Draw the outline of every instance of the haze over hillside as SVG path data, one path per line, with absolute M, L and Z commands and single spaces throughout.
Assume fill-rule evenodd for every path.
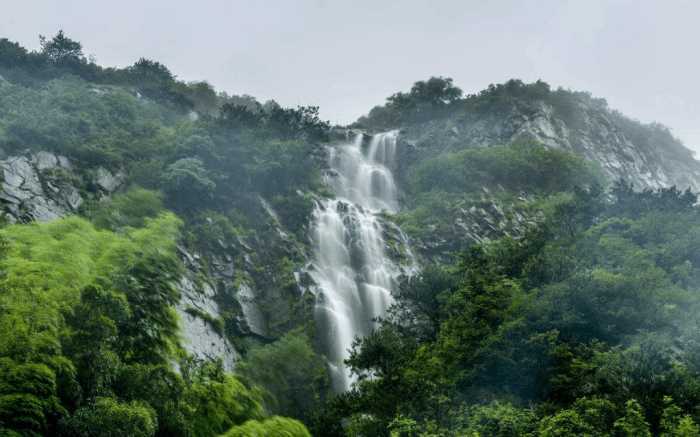
M 350 123 L 395 90 L 408 89 L 415 80 L 435 75 L 451 77 L 468 93 L 476 93 L 490 84 L 517 78 L 529 83 L 541 79 L 556 87 L 586 90 L 607 99 L 612 107 L 644 122 L 662 121 L 691 148 L 700 148 L 700 90 L 692 86 L 700 68 L 695 52 L 700 32 L 694 21 L 700 13 L 700 4 L 692 0 L 674 0 L 670 2 L 624 0 L 612 2 L 600 0 L 581 2 L 550 0 L 537 2 L 537 7 L 521 2 L 444 1 L 437 3 L 419 1 L 345 2 L 310 0 L 264 4 L 248 1 L 221 1 L 181 2 L 175 7 L 167 0 L 111 2 L 34 0 L 29 2 L 5 1 L 0 17 L 0 36 L 10 36 L 27 47 L 38 48 L 37 33 L 51 35 L 60 27 L 85 44 L 87 54 L 94 54 L 102 65 L 127 66 L 141 55 L 164 63 L 185 80 L 205 80 L 232 94 L 251 94 L 262 100 L 273 98 L 285 106 L 319 105 L 322 117 L 341 124 Z

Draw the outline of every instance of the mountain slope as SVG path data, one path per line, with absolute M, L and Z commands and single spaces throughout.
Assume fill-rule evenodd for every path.
M 574 153 L 599 164 L 607 177 L 612 180 L 623 178 L 635 184 L 638 189 L 665 187 L 675 185 L 680 189 L 690 188 L 697 192 L 700 188 L 700 163 L 693 158 L 693 153 L 671 135 L 668 129 L 656 123 L 644 125 L 610 109 L 604 100 L 591 97 L 588 93 L 561 90 L 551 90 L 545 82 L 526 84 L 514 79 L 504 84 L 493 85 L 480 93 L 462 99 L 446 98 L 450 86 L 444 85 L 434 93 L 438 96 L 425 96 L 414 89 L 403 98 L 410 103 L 395 104 L 397 99 L 390 98 L 387 105 L 373 109 L 369 116 L 359 120 L 356 125 L 371 128 L 402 127 L 402 134 L 406 142 L 417 147 L 415 159 L 466 148 L 521 143 L 536 143 Z
M 385 105 L 376 107 L 355 123 L 354 128 L 370 130 L 400 129 L 399 159 L 396 170 L 400 185 L 404 190 L 403 211 L 395 218 L 413 238 L 419 252 L 428 259 L 447 259 L 474 243 L 505 235 L 515 235 L 537 220 L 547 195 L 560 191 L 570 191 L 575 185 L 586 186 L 593 184 L 609 186 L 619 180 L 625 180 L 638 190 L 675 186 L 681 190 L 690 189 L 697 192 L 700 187 L 700 164 L 689 149 L 671 135 L 668 129 L 658 124 L 644 125 L 608 108 L 607 103 L 586 93 L 552 89 L 544 82 L 525 84 L 517 80 L 493 86 L 477 94 L 462 97 L 461 92 L 449 79 L 432 78 L 418 83 L 408 92 L 400 92 L 389 97 Z M 582 161 L 571 160 L 567 154 L 577 157 Z
M 282 108 L 273 101 L 262 104 L 250 96 L 227 96 L 205 83 L 183 83 L 159 62 L 143 59 L 124 69 L 104 68 L 84 58 L 79 44 L 60 33 L 37 53 L 0 39 L 0 207 L 7 223 L 0 234 L 9 251 L 0 256 L 9 275 L 0 275 L 0 286 L 14 293 L 2 293 L 1 338 L 18 340 L 0 342 L 0 365 L 13 380 L 0 376 L 0 426 L 30 432 L 75 434 L 105 415 L 118 423 L 126 416 L 148 435 L 215 435 L 279 423 L 299 430 L 300 424 L 266 417 L 277 413 L 294 417 L 324 433 L 319 416 L 332 395 L 324 348 L 313 316 L 321 295 L 314 280 L 313 210 L 322 204 L 334 206 L 338 217 L 368 218 L 369 203 L 348 215 L 348 202 L 333 198 L 327 182 L 344 175 L 331 165 L 329 151 L 348 144 L 350 132 L 358 139 L 352 152 L 361 156 L 391 130 L 391 160 L 381 148 L 382 160 L 358 161 L 369 170 L 362 186 L 372 191 L 371 170 L 396 175 L 398 199 L 392 188 L 392 212 L 372 211 L 372 220 L 354 228 L 373 231 L 371 242 L 385 242 L 385 247 L 370 247 L 379 261 L 356 250 L 341 264 L 355 277 L 381 263 L 403 265 L 413 261 L 405 233 L 424 267 L 451 265 L 471 248 L 506 237 L 508 256 L 521 257 L 518 244 L 562 211 L 575 215 L 574 232 L 590 225 L 605 187 L 624 177 L 639 189 L 669 187 L 700 189 L 700 163 L 661 125 L 642 125 L 608 109 L 605 102 L 583 93 L 550 90 L 546 84 L 512 81 L 464 98 L 449 80 L 437 78 L 417 83 L 409 93 L 397 93 L 350 128 L 330 127 L 313 107 Z M 669 204 L 689 214 L 691 195 L 669 190 L 636 195 L 617 184 L 616 195 L 627 193 L 631 204 Z M 60 282 L 61 307 L 26 306 L 23 289 L 49 300 Z M 668 280 L 691 283 L 695 271 L 674 258 Z M 67 248 L 78 251 L 80 261 L 96 258 L 100 263 L 84 271 L 61 252 Z M 333 234 L 349 240 L 345 247 L 368 249 L 363 239 L 343 231 Z M 395 274 L 385 288 L 399 296 L 411 282 L 394 287 Z M 38 323 L 13 324 L 34 313 Z M 31 352 L 21 350 L 24 338 L 33 339 Z M 157 348 L 143 347 L 145 339 L 155 339 Z M 41 271 L 61 272 L 59 281 Z M 103 334 L 92 339 L 88 333 L 99 328 Z M 29 383 L 37 378 L 46 383 L 37 388 Z M 578 248 L 572 243 L 565 248 L 570 256 Z M 484 264 L 497 271 L 496 259 Z M 521 269 L 520 257 L 510 267 Z

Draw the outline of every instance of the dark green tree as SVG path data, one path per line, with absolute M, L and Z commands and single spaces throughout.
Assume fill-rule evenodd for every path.
M 79 62 L 84 61 L 84 57 L 81 43 L 80 43 L 69 38 L 64 34 L 63 30 L 60 30 L 53 38 L 49 39 L 42 35 L 39 36 L 42 53 L 52 62 L 56 63 Z

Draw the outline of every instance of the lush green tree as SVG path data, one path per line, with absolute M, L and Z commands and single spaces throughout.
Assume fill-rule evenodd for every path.
M 29 52 L 23 47 L 17 43 L 9 40 L 6 38 L 0 38 L 0 64 L 6 67 L 14 67 L 23 64 L 26 60 Z
M 82 290 L 80 302 L 67 317 L 67 321 L 72 330 L 70 338 L 65 346 L 66 355 L 70 356 L 77 369 L 77 378 L 82 390 L 82 394 L 85 399 L 93 399 L 100 396 L 109 396 L 117 375 L 121 362 L 115 350 L 121 325 L 125 324 L 131 315 L 129 306 L 126 298 L 123 294 L 105 290 L 97 285 L 89 285 Z
M 691 416 L 682 412 L 681 408 L 674 404 L 673 399 L 669 396 L 665 396 L 663 400 L 663 410 L 660 423 L 660 427 L 661 431 L 660 435 L 664 437 L 693 437 L 700 436 L 700 429 Z
M 536 416 L 533 411 L 514 407 L 513 405 L 496 401 L 490 404 L 484 405 L 478 405 L 471 408 L 468 415 L 466 431 L 464 431 L 465 435 L 504 437 L 524 436 L 533 434 L 536 424 Z
M 596 434 L 596 429 L 584 420 L 576 410 L 562 410 L 553 415 L 543 418 L 538 427 L 538 435 L 544 437 L 574 436 L 591 437 Z
M 89 214 L 97 227 L 114 230 L 121 230 L 126 227 L 136 228 L 145 226 L 148 219 L 154 218 L 164 211 L 162 196 L 160 192 L 148 190 L 138 187 L 132 187 L 127 191 L 116 195 L 105 201 L 99 202 Z
M 172 215 L 164 215 L 149 222 L 150 226 L 145 229 L 137 229 L 131 234 L 139 249 L 136 259 L 122 272 L 115 279 L 115 287 L 125 293 L 131 312 L 131 317 L 121 329 L 119 340 L 118 349 L 127 361 L 147 362 L 156 363 L 166 361 L 173 353 L 176 347 L 178 335 L 178 322 L 174 307 L 180 297 L 176 284 L 180 277 L 180 262 L 175 253 L 175 242 L 172 236 L 178 233 L 181 222 Z
M 235 425 L 239 425 L 251 419 L 256 420 L 263 419 L 264 413 L 261 394 L 255 389 L 249 389 L 238 379 L 231 375 L 225 374 L 219 370 L 213 372 L 205 370 L 198 371 L 185 394 L 186 403 L 191 409 L 187 419 L 195 436 L 214 436 L 222 434 Z
M 64 34 L 63 30 L 59 30 L 59 32 L 52 38 L 50 40 L 43 36 L 40 36 L 40 43 L 43 54 L 52 62 L 58 63 L 62 62 L 77 61 L 82 61 L 84 57 L 82 50 L 82 44 L 69 38 Z
M 274 413 L 298 418 L 308 422 L 310 413 L 319 406 L 330 394 L 330 385 L 325 360 L 313 350 L 309 338 L 301 333 L 290 333 L 273 343 L 249 351 L 247 355 L 237 366 L 237 372 L 252 383 L 266 390 L 265 404 L 268 410 Z
M 62 435 L 78 437 L 113 437 L 120 436 L 149 437 L 154 436 L 157 428 L 157 419 L 154 412 L 148 405 L 138 402 L 124 403 L 108 397 L 95 398 L 94 403 L 79 409 L 68 419 L 63 422 L 61 431 Z
M 66 413 L 57 395 L 57 385 L 55 372 L 44 364 L 32 363 L 18 363 L 8 358 L 2 357 L 0 361 L 0 431 L 4 428 L 12 429 L 30 435 L 41 435 L 54 430 L 57 420 Z
M 188 384 L 179 373 L 168 364 L 143 364 L 138 363 L 121 365 L 113 388 L 116 397 L 129 401 L 140 401 L 148 403 L 156 412 L 158 420 L 157 436 L 168 437 L 182 436 L 187 437 L 194 435 L 189 417 L 193 410 L 186 400 L 185 394 L 188 388 Z
M 223 437 L 310 437 L 311 435 L 303 424 L 295 420 L 277 416 L 274 416 L 261 421 L 257 420 L 250 420 L 241 425 L 235 426 L 225 433 Z
M 251 176 L 251 184 L 267 196 L 276 193 L 285 193 L 287 198 L 291 197 L 288 193 L 292 193 L 300 188 L 309 188 L 309 181 L 316 186 L 320 180 L 320 175 L 312 160 L 305 158 L 313 153 L 315 146 L 308 142 L 298 141 L 270 141 L 259 144 L 255 159 L 247 167 L 248 172 Z M 293 196 L 291 200 L 295 200 Z
M 187 210 L 203 203 L 210 199 L 215 188 L 216 184 L 208 177 L 207 172 L 201 160 L 196 158 L 183 158 L 170 165 L 163 176 L 163 181 L 166 187 L 170 202 L 175 208 Z
M 445 154 L 421 162 L 415 169 L 412 178 L 413 189 L 418 192 L 425 191 L 472 191 L 479 190 L 484 186 L 494 187 L 499 185 L 515 191 L 552 193 L 573 190 L 575 186 L 583 187 L 592 185 L 601 180 L 598 171 L 588 162 L 565 151 L 549 149 L 536 145 L 513 145 L 466 149 L 460 152 Z
M 625 412 L 624 416 L 616 420 L 614 424 L 614 431 L 621 436 L 628 437 L 651 437 L 651 433 L 649 429 L 649 425 L 645 419 L 641 406 L 634 400 L 628 400 L 625 405 Z
M 437 118 L 443 116 L 447 107 L 458 102 L 462 96 L 462 90 L 454 85 L 452 78 L 432 77 L 425 81 L 417 81 L 408 93 L 401 92 L 394 94 L 387 98 L 385 106 L 378 106 L 372 109 L 367 117 L 363 117 L 358 120 L 358 125 L 376 128 L 384 128 L 397 127 L 402 124 L 426 121 L 431 118 Z
M 312 106 L 300 106 L 295 109 L 291 108 L 282 108 L 278 106 L 273 106 L 271 110 L 265 115 L 265 127 L 276 137 L 284 140 L 301 139 L 307 140 L 315 142 L 327 139 L 327 132 L 329 128 L 329 123 L 322 120 L 319 115 L 319 108 Z
M 265 115 L 258 110 L 252 109 L 245 105 L 229 103 L 225 103 L 220 109 L 220 122 L 224 125 L 231 128 L 254 128 L 260 126 L 263 122 L 263 116 Z
M 1 229 L 2 237 L 7 243 L 5 256 L 0 260 L 4 273 L 0 281 L 0 304 L 4 310 L 0 318 L 0 355 L 7 368 L 3 375 L 8 377 L 0 391 L 3 397 L 4 427 L 31 430 L 38 433 L 55 433 L 55 424 L 76 408 L 89 407 L 97 397 L 111 396 L 123 361 L 140 360 L 164 360 L 171 355 L 176 339 L 176 320 L 172 311 L 172 276 L 178 272 L 174 248 L 179 222 L 173 215 L 164 215 L 149 221 L 143 229 L 131 229 L 123 235 L 98 230 L 83 219 L 69 218 L 44 224 L 16 225 Z

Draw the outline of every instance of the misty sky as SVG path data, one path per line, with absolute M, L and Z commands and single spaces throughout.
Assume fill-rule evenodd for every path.
M 700 151 L 700 25 L 700 2 L 696 0 L 467 1 L 293 0 L 282 1 L 186 0 L 134 0 L 108 1 L 86 0 L 1 0 L 0 35 L 32 48 L 38 47 L 38 34 L 53 35 L 59 28 L 83 43 L 86 54 L 93 54 L 101 65 L 127 66 L 142 56 L 163 62 L 183 80 L 207 80 L 218 89 L 237 94 L 251 94 L 262 100 L 273 98 L 285 106 L 308 104 L 320 106 L 323 117 L 337 123 L 349 123 L 396 91 L 409 89 L 413 82 L 435 75 L 449 76 L 466 92 L 476 92 L 490 84 L 513 78 L 533 81 L 541 78 L 552 85 L 587 91 L 607 99 L 611 106 L 645 122 L 658 121 L 667 125 L 690 147 Z

